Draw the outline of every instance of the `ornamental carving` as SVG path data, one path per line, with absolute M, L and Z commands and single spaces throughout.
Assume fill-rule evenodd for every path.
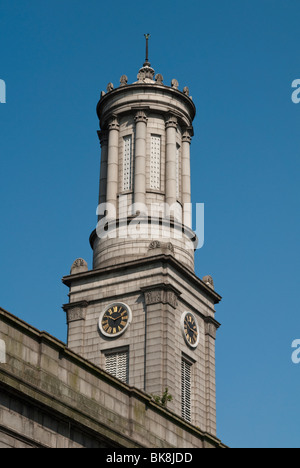
M 72 265 L 70 274 L 75 274 L 83 272 L 88 271 L 88 266 L 87 262 L 83 259 L 81 258 L 77 258 Z
M 85 318 L 85 310 L 84 310 L 80 308 L 75 308 L 75 309 L 67 311 L 67 321 L 68 323 L 79 320 L 84 320 Z
M 149 245 L 148 250 L 151 250 L 160 249 L 164 251 L 169 250 L 173 255 L 175 252 L 175 250 L 173 245 L 171 242 L 167 243 L 163 243 L 157 240 L 153 240 Z
M 82 301 L 80 302 L 65 304 L 63 308 L 67 315 L 67 323 L 73 322 L 74 321 L 85 320 L 86 316 L 86 309 L 88 306 L 88 302 L 86 301 Z
M 214 289 L 214 282 L 212 276 L 208 275 L 203 277 L 202 281 L 212 289 Z
M 114 88 L 114 87 L 113 83 L 109 82 L 111 83 L 108 83 L 107 88 L 107 92 L 109 92 L 113 90 Z
M 186 129 L 183 134 L 182 137 L 182 142 L 186 142 L 190 144 L 191 144 L 192 136 L 192 131 L 190 129 Z
M 140 70 L 137 76 L 138 82 L 143 82 L 146 78 L 146 72 L 144 70 Z
M 173 79 L 171 83 L 171 87 L 174 89 L 178 89 L 179 85 L 179 82 L 175 79 Z
M 167 294 L 166 301 L 166 302 L 172 306 L 174 308 L 176 308 L 178 304 L 178 302 L 177 295 L 172 291 L 166 291 L 166 296 Z
M 175 252 L 173 244 L 170 242 L 164 245 L 167 247 L 165 248 L 169 250 L 174 254 Z
M 147 123 L 147 116 L 145 112 L 143 111 L 138 111 L 135 116 L 135 121 L 136 123 L 140 122 Z
M 86 262 L 82 259 L 77 259 L 73 264 L 74 268 L 75 267 L 85 266 L 86 264 Z
M 209 336 L 214 339 L 216 339 L 216 334 L 218 327 L 219 329 L 220 324 L 209 317 L 208 317 L 206 318 L 205 319 L 205 334 Z
M 178 295 L 180 295 L 180 292 L 177 293 L 170 285 L 166 284 L 167 285 L 163 285 L 158 289 L 154 289 L 149 291 L 145 291 L 144 294 L 145 299 L 145 303 L 147 306 L 159 303 L 164 304 L 168 304 L 172 306 L 174 308 L 176 308 L 178 304 Z
M 117 117 L 113 117 L 109 122 L 108 126 L 108 130 L 110 131 L 113 130 L 117 130 L 118 132 L 119 128 L 119 123 Z
M 153 304 L 162 302 L 162 291 L 158 290 L 154 290 L 154 291 L 145 292 L 145 301 L 146 305 L 151 305 Z
M 149 80 L 153 80 L 155 73 L 154 69 L 149 66 L 151 64 L 147 64 L 145 63 L 143 68 L 140 69 L 138 75 L 137 74 L 138 83 L 141 83 L 146 82 L 147 78 Z
M 172 114 L 168 114 L 166 120 L 166 129 L 171 128 L 177 128 L 177 118 Z
M 126 75 L 122 75 L 120 79 L 120 86 L 126 86 L 128 82 L 128 77 Z
M 157 74 L 155 77 L 155 80 L 157 84 L 163 84 L 163 76 L 161 74 Z
M 205 334 L 210 336 L 214 339 L 216 339 L 216 327 L 211 323 L 206 323 L 205 328 Z
M 149 246 L 149 250 L 160 248 L 161 248 L 161 242 L 159 241 L 152 241 Z

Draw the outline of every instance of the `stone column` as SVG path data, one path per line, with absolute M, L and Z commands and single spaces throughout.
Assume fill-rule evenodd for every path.
M 144 391 L 160 396 L 167 386 L 174 399 L 169 405 L 170 409 L 180 415 L 180 396 L 181 384 L 176 378 L 176 368 L 178 361 L 176 354 L 176 330 L 174 325 L 178 303 L 178 298 L 182 293 L 168 283 L 142 287 L 141 289 L 144 293 L 144 300 L 146 308 L 144 371 Z
M 216 435 L 216 393 L 215 370 L 215 348 L 216 332 L 220 324 L 211 317 L 205 317 L 205 352 L 206 360 L 205 364 L 206 372 L 205 382 L 206 398 L 206 430 L 209 434 Z
M 166 119 L 166 203 L 170 206 L 176 203 L 176 189 L 177 185 L 176 176 L 176 139 L 177 119 L 173 114 L 169 114 Z
M 146 141 L 147 121 L 147 117 L 144 111 L 138 111 L 135 116 L 135 121 L 136 125 L 135 132 L 135 152 L 134 175 L 134 203 L 146 205 Z
M 118 176 L 119 144 L 119 125 L 117 117 L 113 117 L 110 121 L 108 127 L 108 144 L 107 167 L 107 180 L 106 199 L 106 203 L 112 205 L 114 212 L 110 213 L 108 208 L 108 216 L 113 218 L 117 216 L 117 204 L 118 182 Z
M 106 131 L 98 131 L 98 136 L 100 141 L 101 149 L 101 155 L 100 174 L 99 197 L 99 204 L 105 203 L 106 201 L 107 183 L 107 169 L 108 147 L 108 135 Z
M 65 304 L 63 308 L 67 315 L 68 333 L 67 342 L 70 349 L 75 352 L 79 354 L 83 355 L 84 351 L 84 336 L 85 320 L 88 303 L 87 301 L 78 301 L 80 302 Z
M 192 136 L 192 129 L 186 128 L 183 134 L 182 139 L 182 193 L 183 215 L 183 222 L 187 227 L 192 228 L 192 220 L 191 197 L 191 184 L 190 161 L 190 147 Z

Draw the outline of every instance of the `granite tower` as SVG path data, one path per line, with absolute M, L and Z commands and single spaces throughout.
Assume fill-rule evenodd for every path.
M 101 151 L 98 223 L 90 238 L 90 243 L 93 250 L 93 265 L 90 270 L 85 260 L 77 259 L 72 266 L 70 274 L 62 279 L 69 288 L 69 303 L 64 305 L 68 326 L 68 347 L 75 352 L 129 385 L 152 395 L 162 395 L 167 388 L 172 398 L 167 407 L 177 415 L 206 433 L 216 436 L 215 347 L 216 331 L 220 324 L 215 320 L 215 305 L 222 299 L 215 290 L 212 277 L 197 278 L 194 269 L 194 254 L 197 247 L 197 237 L 192 229 L 191 180 L 190 160 L 193 125 L 196 109 L 187 86 L 180 90 L 177 79 L 173 79 L 169 87 L 161 74 L 156 74 L 149 61 L 147 36 L 146 59 L 137 76 L 137 81 L 129 83 L 126 75 L 122 75 L 119 86 L 115 88 L 112 83 L 108 84 L 106 92 L 102 92 L 97 108 L 100 129 L 98 133 Z

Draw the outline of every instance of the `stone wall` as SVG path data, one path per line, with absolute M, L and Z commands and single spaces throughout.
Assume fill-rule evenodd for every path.
M 202 448 L 209 447 L 224 448 L 223 444 L 216 438 L 203 432 L 179 418 L 175 414 L 155 403 L 150 395 L 124 384 L 73 352 L 63 343 L 47 333 L 38 330 L 0 308 L 0 340 L 5 343 L 5 357 L 0 364 L 0 448 L 9 447 L 21 448 L 26 447 L 71 448 L 81 447 L 92 448 L 116 448 L 120 447 L 133 448 Z
M 173 398 L 168 408 L 178 415 L 182 416 L 182 383 L 181 368 L 182 358 L 188 358 L 192 364 L 191 415 L 191 422 L 205 432 L 216 435 L 216 403 L 215 380 L 215 332 L 219 324 L 215 319 L 215 303 L 221 299 L 217 293 L 206 285 L 190 271 L 186 269 L 170 255 L 157 255 L 142 261 L 137 261 L 65 277 L 62 281 L 70 287 L 69 296 L 71 302 L 64 307 L 67 313 L 68 327 L 68 347 L 95 365 L 105 369 L 105 353 L 112 349 L 129 348 L 129 384 L 151 394 L 161 394 L 167 386 Z M 126 332 L 116 338 L 108 338 L 102 335 L 98 327 L 99 316 L 112 301 L 121 301 L 126 303 L 132 311 L 132 321 Z M 199 345 L 195 348 L 191 348 L 184 339 L 181 322 L 183 314 L 188 311 L 197 317 L 199 328 Z

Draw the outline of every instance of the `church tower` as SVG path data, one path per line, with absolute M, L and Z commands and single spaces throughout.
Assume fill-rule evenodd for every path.
M 64 305 L 68 327 L 68 347 L 96 365 L 104 369 L 125 383 L 154 395 L 162 395 L 166 388 L 173 399 L 168 404 L 168 409 L 208 434 L 216 436 L 215 351 L 216 331 L 220 324 L 215 320 L 215 305 L 222 299 L 215 291 L 211 276 L 200 279 L 194 273 L 194 253 L 197 246 L 197 237 L 192 229 L 190 166 L 190 150 L 196 109 L 187 86 L 180 90 L 177 80 L 173 79 L 170 86 L 166 85 L 161 74 L 156 74 L 148 59 L 148 35 L 146 35 L 146 59 L 134 83 L 130 84 L 124 74 L 117 89 L 110 82 L 106 92 L 102 92 L 97 107 L 100 129 L 98 133 L 101 149 L 100 185 L 97 227 L 90 237 L 90 243 L 93 250 L 93 267 L 89 270 L 85 260 L 77 259 L 72 266 L 70 274 L 62 279 L 69 288 L 69 303 Z

